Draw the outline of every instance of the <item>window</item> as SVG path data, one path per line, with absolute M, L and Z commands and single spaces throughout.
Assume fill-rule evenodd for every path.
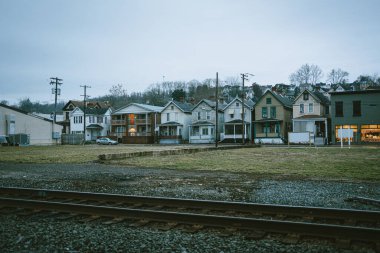
M 167 113 L 166 115 L 167 117 L 166 116 L 166 121 L 170 121 L 170 113 Z
M 81 124 L 82 122 L 82 116 L 74 116 L 74 124 Z
M 230 114 L 230 118 L 233 119 L 234 118 L 234 114 Z
M 312 113 L 313 111 L 313 103 L 309 103 L 309 111 L 307 112 Z
M 361 101 L 353 101 L 353 116 L 361 116 Z
M 300 104 L 300 112 L 301 114 L 304 113 L 304 104 Z
M 237 107 L 241 106 L 240 105 L 237 101 L 236 106 Z
M 201 118 L 201 112 L 197 112 L 197 119 L 200 120 Z
M 104 120 L 105 122 L 103 123 L 108 124 L 108 117 L 106 116 L 105 115 Z
M 309 98 L 309 93 L 305 92 L 304 94 L 303 92 L 303 100 L 308 100 Z
M 210 111 L 207 111 L 206 114 L 206 119 L 209 120 L 211 119 L 211 115 Z
M 262 107 L 262 118 L 267 118 L 268 116 L 267 111 L 267 107 Z
M 362 125 L 361 128 L 361 141 L 366 142 L 375 142 L 380 143 L 380 125 Z
M 325 110 L 325 114 L 328 115 L 329 113 L 329 107 L 330 106 L 326 105 Z
M 171 109 L 172 110 L 174 110 L 174 106 L 172 104 Z
M 208 135 L 208 128 L 202 128 L 202 135 Z
M 272 106 L 274 107 L 270 107 L 270 117 L 272 118 L 276 118 L 276 107 Z
M 271 98 L 266 98 L 266 104 L 271 104 Z
M 335 104 L 335 116 L 338 117 L 343 117 L 343 102 L 341 101 L 336 101 Z
M 199 135 L 199 126 L 194 126 L 192 129 L 192 135 L 195 136 Z
M 99 116 L 97 118 L 97 123 L 103 123 L 103 117 Z

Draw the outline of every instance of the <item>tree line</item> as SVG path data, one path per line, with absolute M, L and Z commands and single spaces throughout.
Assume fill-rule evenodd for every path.
M 215 99 L 215 79 L 208 78 L 202 81 L 194 79 L 187 82 L 183 81 L 168 81 L 152 84 L 143 92 L 133 92 L 129 93 L 123 84 L 117 84 L 112 86 L 106 95 L 97 97 L 90 99 L 96 101 L 107 101 L 112 107 L 116 109 L 130 103 L 144 103 L 158 106 L 162 106 L 172 99 L 179 101 L 197 102 L 205 98 L 210 98 Z M 368 86 L 380 86 L 380 78 L 377 74 L 371 75 L 360 75 L 353 83 L 349 84 L 348 78 L 349 73 L 339 68 L 333 69 L 327 73 L 323 83 L 324 74 L 322 70 L 319 66 L 312 64 L 304 64 L 289 76 L 289 81 L 291 85 L 299 86 L 304 85 L 324 85 L 328 84 L 332 86 L 339 84 L 350 85 L 359 84 L 365 84 Z M 242 90 L 242 80 L 238 76 L 234 77 L 229 77 L 219 81 L 218 97 L 233 98 L 237 96 L 241 96 Z M 16 107 L 27 112 L 50 113 L 54 111 L 54 104 L 42 104 L 39 102 L 32 102 L 29 97 L 20 100 Z M 252 99 L 256 100 L 261 96 L 263 92 L 261 84 L 253 83 L 246 83 L 246 87 L 245 94 L 249 88 L 253 93 Z M 57 104 L 57 112 L 61 112 L 65 103 L 61 102 Z M 5 100 L 0 102 L 7 105 L 9 103 Z M 285 87 L 282 83 L 280 86 Z M 279 86 L 277 84 L 272 86 Z

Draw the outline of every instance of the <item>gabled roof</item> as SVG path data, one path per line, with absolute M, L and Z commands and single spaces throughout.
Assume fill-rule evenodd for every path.
M 217 108 L 216 107 L 216 101 L 214 101 L 206 99 L 203 99 L 197 103 L 192 109 L 193 110 L 197 107 L 203 102 L 210 106 L 213 109 Z M 222 103 L 218 103 L 218 110 L 219 112 L 224 110 L 224 109 L 227 105 L 228 104 Z
M 170 104 L 173 104 L 183 112 L 186 113 L 191 113 L 192 109 L 193 109 L 193 105 L 189 103 L 176 101 L 174 100 L 170 101 L 163 107 L 163 108 L 161 112 L 165 110 Z
M 144 110 L 151 112 L 155 112 L 160 113 L 163 109 L 164 107 L 148 105 L 146 104 L 133 103 L 129 104 L 120 108 L 113 112 L 113 114 L 119 114 L 117 113 L 124 109 L 131 106 L 136 106 Z
M 244 102 L 245 106 L 249 108 L 250 109 L 252 109 L 253 108 L 255 104 L 252 100 L 248 99 L 246 100 L 244 100 Z M 237 97 L 235 98 L 223 108 L 223 112 L 225 110 L 236 101 L 239 101 L 241 104 L 242 100 L 239 98 Z
M 86 103 L 86 107 L 89 108 L 107 108 L 107 109 L 111 107 L 108 103 L 104 102 L 94 101 L 87 101 Z M 64 105 L 63 110 L 64 111 L 68 110 L 68 108 L 70 104 L 74 106 L 74 108 L 77 107 L 81 108 L 83 111 L 84 105 L 84 101 L 72 100 L 70 100 Z
M 292 109 L 293 101 L 292 101 L 288 98 L 280 95 L 275 92 L 268 89 L 260 98 L 255 105 L 256 106 L 268 93 L 272 94 L 272 96 L 276 98 L 284 107 L 288 107 L 288 108 Z
M 328 98 L 320 92 L 316 91 L 313 92 L 307 89 L 306 89 L 300 93 L 294 100 L 294 102 L 300 98 L 305 92 L 309 93 L 310 95 L 320 103 L 326 105 L 330 104 L 330 102 Z
M 111 108 L 86 108 L 86 115 L 103 115 Z M 70 113 L 74 113 L 74 112 L 79 110 L 83 113 L 84 112 L 84 108 L 82 107 L 83 108 L 79 107 L 77 107 Z

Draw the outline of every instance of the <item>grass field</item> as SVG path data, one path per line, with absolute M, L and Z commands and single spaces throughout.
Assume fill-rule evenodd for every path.
M 380 147 L 357 147 L 340 149 L 339 147 L 313 148 L 262 147 L 258 148 L 211 151 L 191 154 L 170 156 L 138 157 L 114 161 L 110 163 L 126 166 L 176 169 L 181 170 L 200 170 L 223 171 L 254 174 L 260 176 L 265 176 L 306 178 L 344 180 L 357 180 L 380 181 Z M 158 150 L 180 148 L 182 146 L 155 146 L 133 145 L 103 146 L 88 145 L 84 146 L 60 146 L 38 147 L 0 147 L 0 162 L 11 163 L 84 163 L 96 160 L 99 154 L 134 152 L 137 151 Z

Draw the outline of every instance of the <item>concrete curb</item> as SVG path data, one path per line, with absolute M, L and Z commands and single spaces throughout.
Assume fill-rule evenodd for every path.
M 130 153 L 110 154 L 102 154 L 97 157 L 101 161 L 106 161 L 115 160 L 126 159 L 136 157 L 160 156 L 173 155 L 185 154 L 189 154 L 207 151 L 220 150 L 234 149 L 249 148 L 253 148 L 260 147 L 260 145 L 248 145 L 244 146 L 221 146 L 217 148 L 216 147 L 194 148 L 175 149 L 171 150 L 153 151 L 143 151 Z

